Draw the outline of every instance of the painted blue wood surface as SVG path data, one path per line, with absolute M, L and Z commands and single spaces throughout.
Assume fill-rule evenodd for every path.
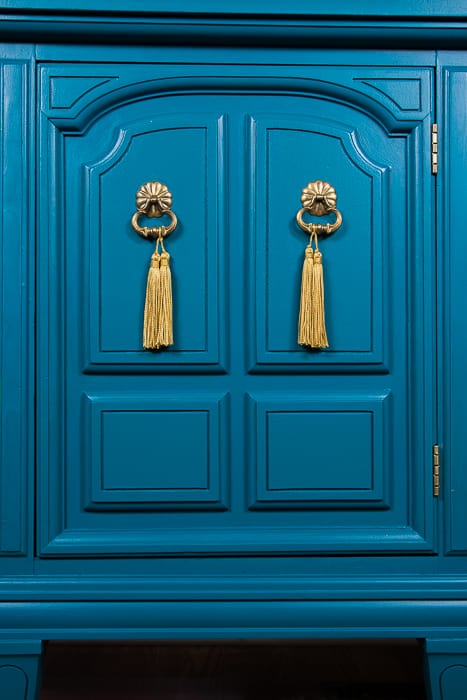
M 443 91 L 439 98 L 445 106 L 446 121 L 445 138 L 447 165 L 442 193 L 441 234 L 444 242 L 441 270 L 443 275 L 446 305 L 441 318 L 443 322 L 441 329 L 443 343 L 441 347 L 443 372 L 447 379 L 440 388 L 444 403 L 442 415 L 445 439 L 443 446 L 443 459 L 446 465 L 446 511 L 444 545 L 447 555 L 459 556 L 467 554 L 466 514 L 467 492 L 465 464 L 467 458 L 464 436 L 465 412 L 465 380 L 459 378 L 465 377 L 465 357 L 462 349 L 467 338 L 467 328 L 465 320 L 464 288 L 465 280 L 463 265 L 467 251 L 464 237 L 458 234 L 462 229 L 465 212 L 464 207 L 459 205 L 462 200 L 462 174 L 467 164 L 467 156 L 464 144 L 466 117 L 464 106 L 464 97 L 467 86 L 464 56 L 455 55 L 443 55 L 440 67 Z M 447 109 L 447 105 L 452 105 L 452 109 Z
M 168 554 L 253 554 L 433 551 L 433 508 L 429 455 L 435 436 L 431 410 L 421 412 L 418 396 L 431 408 L 434 364 L 433 279 L 431 195 L 428 142 L 433 109 L 432 74 L 429 69 L 322 67 L 257 67 L 254 79 L 249 68 L 201 67 L 109 65 L 51 66 L 40 66 L 40 211 L 39 308 L 40 376 L 48 375 L 47 391 L 40 391 L 39 435 L 40 550 L 42 557 Z M 175 346 L 160 353 L 145 352 L 141 345 L 142 312 L 149 247 L 129 227 L 137 187 L 156 177 L 170 185 L 181 226 L 168 241 L 174 270 Z M 336 187 L 345 222 L 341 232 L 324 243 L 330 351 L 309 352 L 296 343 L 301 262 L 307 240 L 294 222 L 302 187 L 312 179 L 328 179 Z M 216 477 L 230 495 L 225 513 L 213 513 L 200 488 L 178 480 L 188 470 Z M 208 413 L 210 442 L 200 436 L 199 417 L 208 397 L 217 402 L 230 397 L 225 433 L 219 433 Z M 272 428 L 246 401 L 282 416 L 282 424 Z M 89 420 L 81 398 L 85 396 L 104 412 Z M 179 438 L 191 445 L 193 458 L 187 467 L 188 453 L 169 446 Z M 85 494 L 89 480 L 101 494 L 97 500 Z M 323 418 L 325 409 L 330 428 L 319 446 Z M 165 489 L 158 498 L 148 484 L 159 482 Z M 107 487 L 109 474 L 118 474 L 118 488 Z M 340 452 L 326 445 L 333 440 L 343 443 Z M 219 365 L 219 352 L 228 342 L 225 360 Z M 145 397 L 152 397 L 160 413 L 152 411 Z M 325 485 L 323 472 L 333 473 Z
M 425 646 L 426 656 L 426 671 L 428 690 L 428 696 L 430 700 L 464 700 L 467 688 L 467 638 L 448 639 L 444 638 L 427 639 Z
M 26 50 L 10 51 L 7 47 L 0 63 L 0 90 L 2 101 L 0 112 L 1 133 L 0 161 L 2 174 L 0 190 L 2 213 L 0 220 L 0 251 L 1 255 L 0 278 L 0 532 L 1 573 L 30 573 L 31 569 L 34 487 L 33 463 L 34 459 L 34 404 L 31 400 L 34 382 L 34 336 L 31 323 L 34 304 L 34 238 L 30 235 L 34 212 L 30 179 L 31 145 L 31 71 Z
M 305 6 L 297 0 L 293 0 L 285 6 L 283 0 L 255 0 L 251 3 L 244 0 L 226 0 L 220 5 L 213 0 L 198 0 L 195 10 L 189 0 L 158 1 L 137 0 L 130 5 L 127 0 L 113 0 L 111 9 L 112 13 L 121 13 L 142 12 L 146 15 L 169 12 L 174 14 L 213 13 L 217 15 L 244 14 L 280 15 L 343 16 L 362 16 L 366 18 L 373 16 L 390 18 L 411 16 L 419 19 L 427 17 L 464 17 L 467 13 L 467 5 L 465 0 L 439 0 L 436 5 L 426 0 L 422 2 L 415 0 L 395 0 L 389 5 L 382 0 L 375 1 L 367 0 L 357 3 L 346 0 L 336 0 L 330 7 L 316 1 Z M 0 9 L 30 12 L 43 11 L 64 11 L 79 13 L 86 12 L 108 12 L 110 8 L 106 0 L 71 0 L 65 5 L 62 0 L 1 0 Z

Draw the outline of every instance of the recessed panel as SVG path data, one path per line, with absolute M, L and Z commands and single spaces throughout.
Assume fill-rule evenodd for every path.
M 117 158 L 112 160 L 98 176 L 92 167 L 90 187 L 98 192 L 99 211 L 100 229 L 94 233 L 91 226 L 91 241 L 98 240 L 100 249 L 93 251 L 99 259 L 99 284 L 94 291 L 100 291 L 100 306 L 97 297 L 91 307 L 99 309 L 97 334 L 94 339 L 99 353 L 131 352 L 144 354 L 141 341 L 146 280 L 154 245 L 154 241 L 142 239 L 128 225 L 128 221 L 136 206 L 134 201 L 136 193 L 128 183 L 130 173 L 133 182 L 147 153 L 157 153 L 164 166 L 160 168 L 172 192 L 174 212 L 180 216 L 180 225 L 164 242 L 171 256 L 174 305 L 174 337 L 176 342 L 170 352 L 175 353 L 185 352 L 204 353 L 208 349 L 207 326 L 207 306 L 204 290 L 206 286 L 208 243 L 206 232 L 206 173 L 208 166 L 206 159 L 208 128 L 182 126 L 170 129 L 147 130 L 140 127 L 140 133 L 133 133 Z M 187 182 L 193 183 L 191 187 L 186 187 L 171 165 L 171 155 L 178 150 L 188 155 L 183 168 Z M 140 222 L 149 225 L 169 224 L 169 217 L 151 221 L 141 215 Z M 122 222 L 120 237 L 116 238 L 116 222 Z
M 378 396 L 361 396 L 335 397 L 324 395 L 308 399 L 298 396 L 289 396 L 276 400 L 250 399 L 251 434 L 255 436 L 251 467 L 252 471 L 253 499 L 250 506 L 254 508 L 275 507 L 282 509 L 299 507 L 322 508 L 359 507 L 386 508 L 385 489 L 388 478 L 384 445 L 390 437 L 388 416 L 389 394 Z
M 368 412 L 348 412 L 330 411 L 326 412 L 317 410 L 297 413 L 279 412 L 268 412 L 266 418 L 267 444 L 267 464 L 266 485 L 268 491 L 278 492 L 294 490 L 311 492 L 325 490 L 331 491 L 362 490 L 370 491 L 373 487 L 373 466 L 372 443 L 373 427 L 372 414 Z
M 101 418 L 102 472 L 101 485 L 103 492 L 162 490 L 176 491 L 197 490 L 206 491 L 209 486 L 209 413 L 205 411 L 102 411 Z M 186 436 L 185 440 L 180 440 L 180 435 Z
M 116 107 L 105 114 L 78 139 L 65 134 L 61 137 L 64 157 L 58 161 L 57 187 L 65 186 L 64 216 L 60 228 L 67 243 L 67 263 L 64 277 L 69 301 L 69 317 L 74 319 L 69 333 L 75 334 L 78 319 L 82 346 L 82 368 L 86 373 L 113 372 L 158 372 L 168 368 L 176 372 L 197 371 L 224 372 L 224 315 L 222 311 L 225 300 L 223 201 L 224 196 L 223 173 L 217 165 L 222 153 L 224 121 L 220 114 L 190 114 L 190 97 L 177 101 L 179 113 L 163 115 L 165 100 L 147 100 L 141 108 L 133 104 Z M 178 226 L 164 241 L 170 257 L 172 280 L 174 344 L 161 352 L 144 350 L 142 339 L 146 284 L 155 241 L 139 236 L 130 222 L 136 210 L 136 193 L 143 184 L 158 180 L 169 188 L 173 199 L 172 209 L 178 219 Z M 139 226 L 168 226 L 170 221 L 167 215 L 157 219 L 140 215 Z
M 113 509 L 120 510 L 137 505 L 151 509 L 180 508 L 224 509 L 228 459 L 221 443 L 223 436 L 221 411 L 222 401 L 201 400 L 195 404 L 193 400 L 171 397 L 157 399 L 139 398 L 95 397 L 85 396 L 84 409 L 90 431 L 91 454 L 87 510 Z
M 299 367 L 301 371 L 318 371 L 323 365 L 338 366 L 366 365 L 368 371 L 387 372 L 387 353 L 383 331 L 389 321 L 382 253 L 389 239 L 383 192 L 386 168 L 373 163 L 357 148 L 352 125 L 321 121 L 319 116 L 311 116 L 304 122 L 299 117 L 256 117 L 252 118 L 252 137 L 257 163 L 255 173 L 267 173 L 262 180 L 254 183 L 257 194 L 255 213 L 256 269 L 256 342 L 252 370 L 269 372 L 273 365 Z M 323 257 L 325 315 L 330 348 L 317 352 L 298 345 L 298 323 L 302 269 L 305 249 L 310 237 L 300 229 L 295 218 L 301 206 L 301 190 L 312 180 L 328 181 L 337 191 L 337 207 L 343 218 L 342 226 L 333 234 L 320 236 L 319 247 Z M 314 218 L 304 214 L 305 220 L 332 224 L 336 219 L 334 214 Z

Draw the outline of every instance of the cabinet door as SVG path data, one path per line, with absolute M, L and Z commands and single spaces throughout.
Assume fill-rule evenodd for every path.
M 348 67 L 236 66 L 234 76 L 222 66 L 42 65 L 40 72 L 41 108 L 40 122 L 39 401 L 39 550 L 42 557 L 231 554 L 432 552 L 433 548 L 430 454 L 433 437 L 433 223 L 429 141 L 432 105 L 432 76 L 429 69 Z M 180 225 L 167 241 L 173 264 L 175 345 L 159 352 L 143 351 L 141 337 L 146 278 L 152 246 L 136 235 L 130 224 L 137 189 L 154 179 L 168 184 Z M 335 186 L 344 225 L 323 242 L 329 350 L 307 350 L 296 343 L 301 269 L 307 238 L 294 222 L 303 186 L 318 178 Z
M 446 507 L 445 551 L 451 556 L 467 555 L 466 508 L 467 498 L 467 451 L 464 439 L 466 408 L 466 376 L 465 349 L 467 341 L 467 327 L 465 309 L 466 287 L 465 278 L 466 242 L 464 234 L 464 224 L 466 213 L 464 190 L 465 173 L 467 166 L 467 151 L 465 142 L 467 71 L 465 54 L 440 53 L 441 67 L 442 103 L 445 108 L 444 143 L 446 163 L 442 206 L 444 225 L 440 238 L 441 284 L 445 292 L 442 297 L 440 335 L 439 347 L 443 350 L 440 360 L 440 391 L 442 411 L 442 437 L 441 441 L 442 479 L 442 495 L 445 499 Z

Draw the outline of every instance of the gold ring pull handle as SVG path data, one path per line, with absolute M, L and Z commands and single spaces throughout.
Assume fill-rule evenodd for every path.
M 310 235 L 313 233 L 319 235 L 324 233 L 329 234 L 333 233 L 342 225 L 342 214 L 336 209 L 337 195 L 333 186 L 326 182 L 318 180 L 310 183 L 302 190 L 301 202 L 303 206 L 296 215 L 297 222 L 301 229 Z M 322 216 L 331 213 L 335 214 L 336 220 L 333 224 L 320 224 L 308 223 L 303 221 L 303 214 L 306 212 L 314 216 Z
M 138 211 L 134 214 L 131 220 L 131 223 L 135 231 L 142 236 L 146 238 L 152 238 L 156 240 L 167 236 L 174 231 L 178 223 L 176 215 L 170 210 L 163 212 L 168 215 L 171 219 L 169 226 L 147 227 L 143 227 L 139 225 L 138 220 L 141 215 L 146 215 L 146 212 Z
M 331 209 L 326 213 L 333 213 L 337 219 L 333 224 L 329 223 L 325 224 L 308 223 L 303 220 L 303 215 L 306 211 L 310 213 L 310 209 L 304 207 L 299 210 L 296 216 L 297 222 L 301 229 L 309 234 L 316 233 L 319 235 L 324 233 L 331 234 L 338 230 L 342 223 L 342 214 L 336 209 Z
M 137 212 L 132 216 L 131 223 L 135 231 L 140 235 L 146 238 L 151 238 L 157 240 L 165 237 L 174 231 L 178 223 L 177 217 L 171 209 L 172 203 L 172 195 L 167 186 L 159 182 L 149 182 L 139 188 L 136 197 Z M 172 220 L 168 226 L 159 226 L 151 227 L 139 225 L 139 216 L 144 215 L 150 218 L 154 217 L 159 218 L 166 214 Z

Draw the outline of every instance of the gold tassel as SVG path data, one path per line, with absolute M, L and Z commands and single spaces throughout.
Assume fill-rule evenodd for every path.
M 162 236 L 156 242 L 156 249 L 151 258 L 151 264 L 148 274 L 144 314 L 143 345 L 145 349 L 157 350 L 173 344 L 173 318 L 171 273 L 169 264 L 170 256 L 164 248 Z M 159 254 L 159 245 L 162 249 Z
M 312 324 L 313 320 L 312 311 L 312 287 L 314 260 L 314 253 L 310 243 L 305 250 L 305 257 L 302 270 L 302 277 L 300 307 L 298 335 L 298 344 L 312 347 Z
M 298 344 L 312 348 L 324 348 L 329 347 L 325 325 L 324 290 L 322 255 L 318 248 L 318 235 L 316 229 L 312 228 L 309 245 L 305 248 L 305 259 L 303 265 L 298 334 Z M 314 239 L 315 248 L 311 247 Z
M 160 265 L 160 255 L 158 251 L 158 243 L 156 249 L 151 258 L 151 262 L 148 274 L 146 292 L 146 296 L 144 312 L 143 345 L 144 349 L 157 349 L 160 347 L 159 342 L 159 313 L 161 290 Z
M 316 348 L 324 348 L 329 347 L 325 324 L 324 291 L 323 269 L 322 260 L 322 255 L 317 246 L 314 252 L 313 261 L 312 290 L 312 342 L 311 347 Z
M 162 250 L 160 262 L 160 295 L 159 318 L 159 333 L 158 337 L 159 347 L 166 347 L 173 344 L 173 314 L 172 293 L 171 272 L 169 264 L 170 256 L 165 250 L 161 241 Z

